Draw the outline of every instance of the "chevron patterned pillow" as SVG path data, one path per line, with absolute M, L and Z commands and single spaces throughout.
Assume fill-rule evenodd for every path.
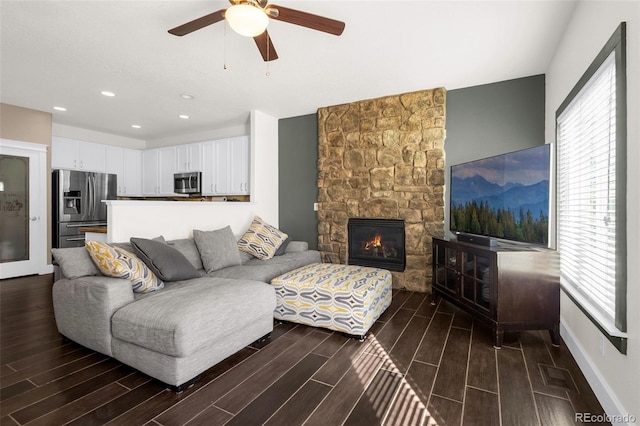
M 138 258 L 133 254 L 121 248 L 101 242 L 93 241 L 86 241 L 85 245 L 92 259 L 96 265 L 104 275 L 112 277 L 128 279 L 132 284 L 133 291 L 137 293 L 144 293 L 164 288 L 164 283 Z
M 287 238 L 287 234 L 268 224 L 258 216 L 255 216 L 251 225 L 247 231 L 237 243 L 239 250 L 246 252 L 262 260 L 266 260 L 272 258 L 278 249 Z

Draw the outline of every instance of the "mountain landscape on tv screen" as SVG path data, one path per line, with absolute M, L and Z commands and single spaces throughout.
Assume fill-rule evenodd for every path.
M 487 203 L 491 209 L 506 209 L 518 214 L 520 209 L 532 212 L 535 216 L 539 216 L 541 211 L 546 217 L 549 203 L 549 180 L 544 180 L 531 185 L 526 185 L 510 182 L 502 186 L 489 182 L 481 176 L 477 176 L 462 179 L 457 177 L 452 178 L 452 188 L 456 187 L 460 189 L 454 193 L 456 198 L 452 198 L 452 206 L 463 206 L 474 201 L 478 204 Z
M 549 191 L 549 176 L 548 147 L 539 147 L 534 149 L 526 150 L 463 164 L 452 167 L 451 186 L 451 230 L 546 245 L 548 238 Z

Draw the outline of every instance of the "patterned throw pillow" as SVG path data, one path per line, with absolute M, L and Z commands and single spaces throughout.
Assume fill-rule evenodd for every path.
M 164 283 L 140 260 L 133 254 L 121 248 L 104 243 L 95 241 L 86 241 L 85 245 L 92 259 L 103 275 L 131 280 L 133 291 L 137 293 L 143 293 L 158 290 L 164 287 Z
M 252 255 L 262 260 L 266 260 L 272 258 L 278 249 L 289 236 L 263 221 L 260 217 L 255 216 L 251 225 L 247 231 L 237 243 L 239 249 Z

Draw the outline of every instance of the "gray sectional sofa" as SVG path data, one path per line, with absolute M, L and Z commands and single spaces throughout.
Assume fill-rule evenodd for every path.
M 53 249 L 57 275 L 53 287 L 53 303 L 58 330 L 65 337 L 84 346 L 117 359 L 124 363 L 181 391 L 195 381 L 201 373 L 251 343 L 269 335 L 273 328 L 273 314 L 276 304 L 275 289 L 268 283 L 276 276 L 311 263 L 320 262 L 320 253 L 308 249 L 307 243 L 294 241 L 288 244 L 284 253 L 267 260 L 260 260 L 240 251 L 241 263 L 205 273 L 198 248 L 193 239 L 182 239 L 166 242 L 180 252 L 199 272 L 198 277 L 186 280 L 164 282 L 164 288 L 147 293 L 134 293 L 129 280 L 101 275 L 84 248 Z M 131 251 L 129 242 L 118 246 Z

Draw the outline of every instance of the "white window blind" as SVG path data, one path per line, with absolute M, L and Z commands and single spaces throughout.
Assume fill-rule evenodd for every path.
M 564 110 L 557 118 L 558 182 L 558 246 L 561 262 L 561 282 L 586 299 L 591 309 L 597 310 L 593 314 L 609 325 L 615 324 L 616 312 L 616 93 L 616 69 L 615 52 L 612 52 Z

